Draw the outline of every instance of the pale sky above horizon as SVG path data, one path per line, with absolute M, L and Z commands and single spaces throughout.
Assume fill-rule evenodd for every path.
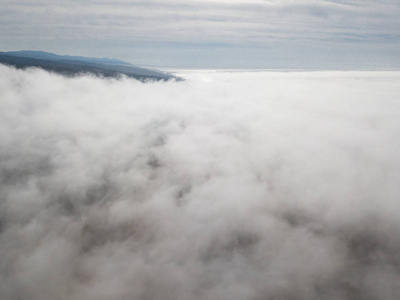
M 319 0 L 246 0 L 205 0 L 183 1 L 179 0 L 163 1 L 158 0 L 140 1 L 119 0 L 115 1 L 88 0 L 78 1 L 44 0 L 30 1 L 0 0 L 0 51 L 27 50 L 41 50 L 61 54 L 119 58 L 135 64 L 172 68 L 254 68 L 335 69 L 400 69 L 400 0 L 339 0 L 335 1 Z

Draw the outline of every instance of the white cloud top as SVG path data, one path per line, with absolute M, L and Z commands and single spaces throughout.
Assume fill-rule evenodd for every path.
M 160 82 L 144 84 L 130 79 L 108 80 L 86 76 L 70 79 L 36 70 L 19 71 L 0 65 L 0 299 L 65 300 L 154 299 L 173 300 L 236 299 L 397 299 L 400 288 L 400 156 L 399 72 L 319 72 L 297 73 L 255 72 L 187 72 L 185 82 Z

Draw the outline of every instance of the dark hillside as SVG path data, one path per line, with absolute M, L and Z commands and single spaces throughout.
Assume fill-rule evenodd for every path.
M 35 67 L 39 68 L 67 76 L 76 76 L 88 73 L 96 76 L 109 77 L 119 77 L 123 75 L 142 81 L 155 80 L 160 80 L 179 79 L 169 74 L 157 71 L 136 67 L 125 62 L 112 59 L 100 59 L 66 56 L 61 56 L 45 52 L 27 51 L 21 51 L 19 52 L 0 52 L 0 63 L 1 63 L 13 66 L 19 69 L 23 69 L 31 67 Z M 100 62 L 104 60 L 104 64 Z

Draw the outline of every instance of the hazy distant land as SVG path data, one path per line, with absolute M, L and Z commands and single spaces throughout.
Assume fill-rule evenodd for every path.
M 0 52 L 0 63 L 10 65 L 20 69 L 25 69 L 31 67 L 35 67 L 56 73 L 68 76 L 75 76 L 85 74 L 90 74 L 105 77 L 119 77 L 123 75 L 143 81 L 154 80 L 160 80 L 179 79 L 171 74 L 160 71 L 137 67 L 131 64 L 118 59 L 100 58 L 94 58 L 78 56 L 63 56 L 41 51 L 14 51 L 12 52 Z

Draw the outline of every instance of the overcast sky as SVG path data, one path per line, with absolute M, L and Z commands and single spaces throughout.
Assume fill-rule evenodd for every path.
M 49 51 L 61 54 L 115 57 L 137 64 L 171 68 L 183 67 L 188 68 L 312 68 L 355 69 L 400 69 L 400 0 L 331 0 L 194 0 L 190 1 L 172 0 L 167 1 L 153 0 L 143 1 L 129 0 L 68 0 L 0 0 L 0 50 L 5 51 L 28 49 Z

